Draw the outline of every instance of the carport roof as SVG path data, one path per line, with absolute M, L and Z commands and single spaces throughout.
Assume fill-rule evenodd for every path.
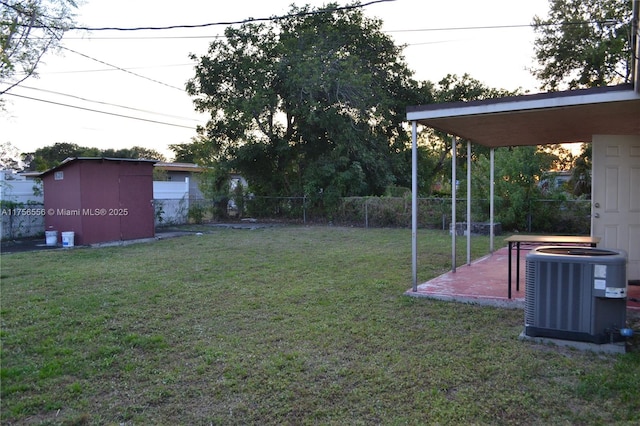
M 579 142 L 590 142 L 594 134 L 640 134 L 640 94 L 635 91 L 632 84 L 577 90 L 508 97 L 467 102 L 457 102 L 407 107 L 407 119 L 443 132 L 457 136 L 488 147 L 549 144 Z

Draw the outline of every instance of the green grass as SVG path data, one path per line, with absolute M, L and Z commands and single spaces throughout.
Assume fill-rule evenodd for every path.
M 632 424 L 640 422 L 640 353 L 606 356 L 519 341 L 524 312 L 404 297 L 411 282 L 411 234 L 408 230 L 313 227 L 284 227 L 258 230 L 208 229 L 208 234 L 119 247 L 51 251 L 2 255 L 1 358 L 1 424 L 420 424 Z M 419 278 L 423 281 L 447 270 L 450 260 L 450 239 L 446 232 L 420 230 Z M 487 238 L 474 238 L 474 257 L 487 253 Z

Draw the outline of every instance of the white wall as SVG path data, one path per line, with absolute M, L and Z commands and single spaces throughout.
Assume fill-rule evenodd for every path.
M 8 171 L 0 171 L 0 196 L 1 206 L 0 235 L 2 239 L 7 239 L 20 238 L 38 235 L 44 233 L 44 200 L 41 183 L 15 175 Z
M 189 179 L 183 182 L 167 181 L 153 181 L 153 191 L 156 216 L 155 225 L 179 224 L 186 223 L 188 217 L 189 203 Z

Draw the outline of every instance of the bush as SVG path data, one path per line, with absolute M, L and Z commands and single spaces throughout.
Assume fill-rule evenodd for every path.
M 188 212 L 188 216 L 189 220 L 195 222 L 193 223 L 199 224 L 203 223 L 203 221 L 205 213 L 205 208 L 199 204 L 194 204 L 192 205 L 191 205 Z

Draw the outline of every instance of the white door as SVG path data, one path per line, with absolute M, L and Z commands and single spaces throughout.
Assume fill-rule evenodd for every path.
M 600 237 L 601 241 L 598 247 L 625 250 L 628 255 L 628 280 L 633 281 L 640 280 L 640 136 L 634 135 L 626 136 L 594 135 L 592 143 L 593 164 L 592 183 L 592 236 Z

